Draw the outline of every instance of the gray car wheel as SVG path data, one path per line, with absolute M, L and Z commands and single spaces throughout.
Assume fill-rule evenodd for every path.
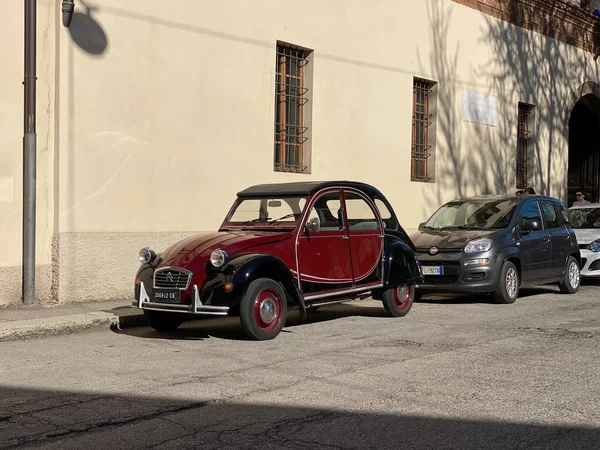
M 502 267 L 497 288 L 493 295 L 494 299 L 497 303 L 506 304 L 514 303 L 518 297 L 519 289 L 519 274 L 515 265 L 509 261 L 505 261 Z
M 580 284 L 580 270 L 579 265 L 576 259 L 572 256 L 570 256 L 567 262 L 567 265 L 563 280 L 559 285 L 559 288 L 562 293 L 571 294 L 575 293 L 579 290 Z

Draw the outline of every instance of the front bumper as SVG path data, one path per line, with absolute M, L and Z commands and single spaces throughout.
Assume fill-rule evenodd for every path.
M 417 285 L 417 291 L 421 293 L 439 293 L 443 292 L 454 293 L 485 293 L 494 292 L 497 288 L 500 271 L 502 263 L 495 252 L 491 251 L 477 254 L 451 253 L 443 253 L 433 256 L 426 254 L 418 254 L 417 256 L 424 271 L 429 267 L 443 267 L 444 275 L 428 275 L 424 273 L 424 282 Z M 468 260 L 488 259 L 488 264 L 466 265 Z
M 185 313 L 199 315 L 216 315 L 223 316 L 228 315 L 230 308 L 227 306 L 220 306 L 204 305 L 201 300 L 198 289 L 196 285 L 193 286 L 193 295 L 191 304 L 175 304 L 152 301 L 146 290 L 143 282 L 140 282 L 139 291 L 139 298 L 131 303 L 132 305 L 144 310 L 149 310 L 167 312 L 172 312 Z
M 587 249 L 580 249 L 581 257 L 581 262 L 580 275 L 583 277 L 600 277 L 600 252 L 593 252 Z

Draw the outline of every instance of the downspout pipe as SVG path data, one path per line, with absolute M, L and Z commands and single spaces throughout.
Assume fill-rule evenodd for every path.
M 24 47 L 24 128 L 23 151 L 23 221 L 22 276 L 22 296 L 23 304 L 29 306 L 35 304 L 35 287 L 36 213 L 36 160 L 37 154 L 36 143 L 37 139 L 36 130 L 36 27 L 37 19 L 36 14 L 37 0 L 25 0 Z

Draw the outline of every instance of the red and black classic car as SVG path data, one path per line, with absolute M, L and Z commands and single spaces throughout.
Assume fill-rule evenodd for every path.
M 422 280 L 421 268 L 415 256 L 415 247 L 399 222 L 390 204 L 377 189 L 364 183 L 341 181 L 325 182 L 301 182 L 252 186 L 240 192 L 218 232 L 190 237 L 175 244 L 158 254 L 147 248 L 141 250 L 139 256 L 141 263 L 135 282 L 135 305 L 142 309 L 151 327 L 163 331 L 176 329 L 187 315 L 237 315 L 246 334 L 251 338 L 260 340 L 271 339 L 278 335 L 285 323 L 288 307 L 297 307 L 303 317 L 308 309 L 325 304 L 370 296 L 381 301 L 390 316 L 404 316 L 410 311 L 414 298 L 414 285 Z

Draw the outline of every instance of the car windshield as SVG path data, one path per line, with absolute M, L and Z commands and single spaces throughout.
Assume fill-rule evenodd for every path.
M 283 225 L 290 225 L 295 227 L 296 222 L 300 219 L 306 201 L 305 197 L 275 197 L 266 198 L 242 198 L 237 200 L 233 208 L 224 221 L 237 225 L 250 226 L 270 227 L 276 224 Z
M 517 204 L 517 200 L 507 199 L 503 200 L 463 200 L 450 202 L 446 204 L 433 214 L 423 227 L 433 229 L 461 228 L 470 229 L 480 229 L 507 228 Z
M 600 228 L 600 208 L 571 208 L 568 213 L 572 228 L 577 229 Z

